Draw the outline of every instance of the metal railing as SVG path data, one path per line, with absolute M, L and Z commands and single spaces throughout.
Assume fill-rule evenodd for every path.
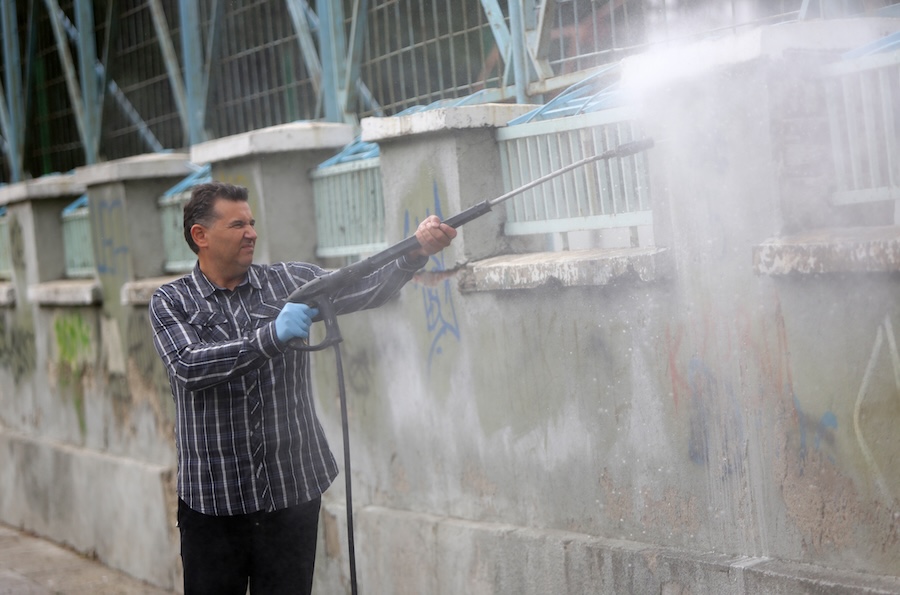
M 83 195 L 64 208 L 61 216 L 62 220 L 66 276 L 70 278 L 84 278 L 93 277 L 95 273 L 95 262 L 93 249 L 89 207 L 87 195 Z
M 377 145 L 357 142 L 352 145 L 311 172 L 314 192 L 318 243 L 316 252 L 319 257 L 353 257 L 382 250 L 387 247 L 385 227 L 384 202 L 382 191 L 380 164 Z
M 187 272 L 193 268 L 197 260 L 197 256 L 189 247 L 184 236 L 184 206 L 190 199 L 192 188 L 199 184 L 212 181 L 211 167 L 207 165 L 202 167 L 168 190 L 159 198 L 158 203 L 161 221 L 163 240 L 165 248 L 165 257 L 164 271 L 171 273 Z
M 12 275 L 12 266 L 10 249 L 8 219 L 6 207 L 0 207 L 0 279 L 10 279 Z
M 508 126 L 497 131 L 504 185 L 507 191 L 519 187 L 578 161 L 643 137 L 632 108 L 622 106 L 623 101 L 618 89 L 619 67 L 611 65 L 574 86 L 543 106 L 511 121 Z M 561 175 L 516 196 L 506 206 L 507 220 L 504 227 L 506 235 L 561 234 L 587 230 L 628 229 L 627 243 L 632 246 L 641 245 L 641 227 L 653 230 L 648 167 L 645 154 L 638 153 L 627 157 L 597 161 Z M 652 237 L 644 233 L 644 244 L 652 242 Z M 564 235 L 564 248 L 568 245 L 568 235 Z
M 832 148 L 835 167 L 836 187 L 831 199 L 835 204 L 842 205 L 890 201 L 895 201 L 893 224 L 900 224 L 900 34 L 894 34 L 870 46 L 851 53 L 844 60 L 827 66 L 824 70 Z

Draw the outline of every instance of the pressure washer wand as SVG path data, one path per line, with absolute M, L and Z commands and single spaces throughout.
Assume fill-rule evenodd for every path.
M 322 302 L 327 301 L 340 289 L 362 278 L 389 263 L 416 249 L 420 246 L 417 238 L 413 235 L 374 255 L 312 280 L 293 292 L 288 301 L 318 306 L 320 310 L 320 315 L 326 322 L 326 331 L 331 331 L 327 327 L 328 314 L 321 311 Z M 654 143 L 652 137 L 626 143 L 596 155 L 589 156 L 565 166 L 495 198 L 478 203 L 444 221 L 449 226 L 457 228 L 491 211 L 493 207 L 517 195 L 563 174 L 596 161 L 629 156 L 651 148 Z M 330 340 L 340 340 L 336 336 L 329 339 L 326 333 L 326 339 L 318 345 L 306 347 L 307 350 L 321 349 L 331 344 Z

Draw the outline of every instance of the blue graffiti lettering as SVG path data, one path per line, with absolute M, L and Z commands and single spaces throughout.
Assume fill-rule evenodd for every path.
M 816 451 L 821 451 L 823 439 L 826 443 L 834 442 L 834 431 L 838 428 L 838 420 L 834 413 L 830 411 L 826 411 L 821 417 L 815 428 L 813 440 L 813 445 Z M 792 397 L 797 417 L 800 434 L 800 448 L 799 452 L 801 463 L 805 462 L 808 452 L 808 444 L 807 427 L 811 425 L 807 415 L 803 410 L 797 397 L 794 394 Z M 835 463 L 834 457 L 826 452 L 826 457 L 831 463 Z M 801 466 L 800 472 L 803 473 L 803 467 Z
M 124 273 L 127 263 L 128 246 L 120 240 L 117 236 L 123 233 L 122 208 L 123 204 L 121 198 L 110 201 L 102 200 L 98 202 L 96 214 L 94 220 L 100 241 L 96 266 L 99 274 L 108 275 L 113 275 Z
M 435 357 L 443 354 L 445 342 L 455 337 L 457 343 L 460 339 L 459 326 L 452 297 L 452 292 L 449 278 L 445 279 L 438 285 L 433 287 L 422 285 L 421 291 L 426 318 L 426 324 L 431 340 L 428 357 L 428 370 L 430 371 Z M 431 256 L 425 270 L 434 271 L 441 271 L 446 270 L 443 252 Z M 434 214 L 443 219 L 439 194 L 436 181 L 433 186 L 434 206 Z M 411 214 L 406 210 L 404 220 L 404 235 L 408 236 L 419 222 L 418 218 L 413 225 Z M 426 209 L 426 217 L 430 215 L 430 210 Z

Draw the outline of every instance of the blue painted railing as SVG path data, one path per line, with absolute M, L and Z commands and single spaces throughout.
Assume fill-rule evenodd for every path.
M 86 194 L 78 198 L 63 209 L 62 218 L 66 276 L 70 278 L 85 278 L 95 276 L 95 267 L 89 211 L 88 198 Z

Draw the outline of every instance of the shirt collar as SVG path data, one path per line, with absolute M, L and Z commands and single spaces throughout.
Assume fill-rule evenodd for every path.
M 191 274 L 192 280 L 196 288 L 202 297 L 207 298 L 217 290 L 222 289 L 210 281 L 201 270 L 199 264 L 198 260 Z M 255 264 L 251 266 L 245 279 L 238 287 L 248 283 L 255 289 L 262 289 L 262 284 L 259 270 L 259 266 Z

